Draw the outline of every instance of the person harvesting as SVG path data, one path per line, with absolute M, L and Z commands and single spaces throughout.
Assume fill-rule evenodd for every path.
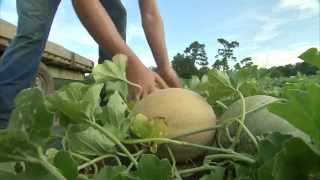
M 99 45 L 99 63 L 106 59 L 110 59 L 113 55 L 121 53 L 128 56 L 127 79 L 143 87 L 141 92 L 132 88 L 131 92 L 139 98 L 144 97 L 157 89 L 157 83 L 163 78 L 170 87 L 180 87 L 179 80 L 175 72 L 170 66 L 168 55 L 165 42 L 163 23 L 157 5 L 156 0 L 138 0 L 140 9 L 142 25 L 154 58 L 158 68 L 159 76 L 145 67 L 139 58 L 125 42 L 126 24 L 126 10 L 120 0 L 73 0 L 73 5 L 76 12 L 82 23 L 89 33 Z M 60 0 L 43 1 L 44 0 L 17 0 L 18 23 L 17 28 L 17 34 L 0 59 L 0 128 L 6 128 L 10 117 L 10 114 L 14 107 L 14 100 L 17 94 L 22 90 L 29 87 L 36 74 L 37 70 L 50 30 L 55 15 L 60 2 Z

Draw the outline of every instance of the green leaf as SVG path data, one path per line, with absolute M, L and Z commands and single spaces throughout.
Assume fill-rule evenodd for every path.
M 0 171 L 0 179 L 3 180 L 58 180 L 45 169 L 41 166 L 37 164 L 31 164 L 27 163 L 26 166 L 26 171 L 22 173 L 14 175 L 15 174 L 7 173 L 1 173 Z
M 210 175 L 206 175 L 200 178 L 200 180 L 224 180 L 224 176 L 225 168 L 218 166 L 217 166 L 215 170 L 216 171 L 211 172 L 211 174 Z
M 269 112 L 267 108 L 263 108 L 247 115 L 246 119 L 245 124 L 250 131 L 254 136 L 258 136 L 258 137 L 264 134 L 273 133 L 279 132 L 285 135 L 289 135 L 303 139 L 307 142 L 309 142 L 310 138 L 303 132 L 292 125 L 282 118 L 270 112 Z M 242 133 L 241 140 L 240 144 L 244 147 L 251 147 L 248 145 L 252 144 L 252 142 L 249 137 L 246 133 Z
M 199 88 L 202 90 L 207 91 L 209 94 L 208 100 L 212 103 L 215 103 L 215 101 L 220 99 L 224 97 L 233 95 L 235 91 L 233 86 L 232 85 L 230 80 L 229 77 L 226 72 L 224 72 L 216 70 L 210 70 L 208 73 L 208 80 L 206 83 L 202 83 Z
M 140 180 L 166 180 L 170 179 L 171 175 L 171 167 L 169 162 L 167 159 L 161 160 L 158 159 L 157 156 L 149 154 L 144 154 L 141 158 L 139 162 L 138 167 L 137 174 L 139 178 L 140 176 Z
M 51 128 L 53 121 L 53 114 L 49 112 L 47 108 L 46 108 L 44 96 L 41 91 L 37 88 L 28 89 L 24 90 L 16 97 L 15 101 L 16 107 L 11 115 L 9 127 L 11 129 L 16 129 L 24 132 L 32 142 L 36 143 L 40 145 L 44 145 L 48 140 L 50 136 L 51 132 Z
M 25 172 L 18 174 L 13 174 L 4 172 L 0 172 L 0 179 L 3 180 L 57 180 L 57 179 L 42 167 L 40 165 L 32 164 L 27 164 L 27 167 L 26 172 Z
M 5 163 L 0 163 L 0 173 L 5 173 L 14 174 L 12 175 L 16 174 L 15 169 L 15 167 L 16 163 L 14 162 L 7 162 Z
M 282 148 L 284 144 L 292 138 L 292 136 L 291 135 L 287 135 L 281 134 L 278 132 L 267 135 L 264 139 L 263 139 L 259 142 L 260 150 L 259 154 L 258 155 L 259 161 L 263 162 L 267 162 L 268 161 L 278 153 Z
M 68 129 L 65 137 L 65 141 L 68 148 L 69 149 L 73 152 L 84 155 L 89 156 L 99 156 L 104 155 L 113 151 L 115 144 L 113 143 L 107 138 L 98 131 L 97 130 L 90 127 L 84 130 L 80 131 L 77 129 L 78 128 L 74 126 Z
M 84 123 L 87 121 L 93 121 L 94 114 L 99 106 L 100 100 L 100 94 L 103 84 L 87 85 L 80 83 L 71 83 L 58 91 L 56 94 L 48 98 L 48 100 L 51 104 L 51 105 L 56 111 L 61 113 L 74 123 Z M 62 118 L 65 119 L 67 118 Z
M 269 134 L 259 141 L 260 151 L 257 156 L 257 157 L 259 161 L 260 167 L 257 168 L 257 175 L 259 180 L 273 180 L 274 178 L 272 174 L 272 171 L 275 158 L 274 158 L 282 149 L 285 143 L 289 141 L 289 140 L 293 137 L 289 135 L 285 135 L 278 133 L 271 133 L 273 134 Z
M 290 136 L 277 133 L 273 133 L 265 137 L 259 144 L 261 150 L 258 155 L 259 165 L 257 169 L 258 180 L 280 180 L 303 179 L 308 179 L 312 176 L 316 175 L 320 170 L 320 152 L 313 147 L 313 146 L 306 143 L 302 139 Z
M 288 101 L 286 102 L 272 104 L 269 108 L 271 112 L 285 119 L 293 125 L 298 128 L 310 135 L 316 142 L 320 143 L 320 113 L 319 109 L 320 105 L 320 85 L 316 84 L 313 84 L 308 86 L 306 91 L 294 90 L 287 90 L 285 96 L 288 97 Z
M 305 52 L 299 56 L 299 58 L 310 64 L 311 64 L 319 68 L 320 70 L 320 52 L 316 49 L 318 48 L 311 48 L 309 49 Z
M 128 86 L 126 82 L 120 81 L 106 81 L 105 84 L 105 91 L 107 95 L 111 95 L 115 92 L 117 91 L 125 101 L 126 101 L 126 100 L 128 96 Z
M 32 143 L 28 138 L 28 136 L 24 133 L 20 131 L 12 129 L 7 129 L 3 130 L 0 130 L 0 142 L 1 146 L 0 147 L 0 162 L 22 161 L 26 160 L 30 157 L 37 157 L 37 152 L 35 147 Z
M 118 55 L 113 58 L 113 62 L 109 61 L 106 61 L 102 64 L 97 65 L 93 70 L 92 75 L 93 73 L 94 79 L 98 82 L 102 82 L 120 80 L 126 80 L 126 71 L 127 57 L 124 55 L 120 55 L 122 54 Z
M 0 179 L 3 180 L 23 180 L 21 178 L 19 179 L 16 174 L 10 173 L 11 172 L 0 171 Z
M 115 167 L 109 166 L 105 166 L 94 179 L 95 180 L 138 180 L 138 178 L 130 177 L 128 173 L 126 172 L 126 168 L 122 166 L 113 166 Z
M 312 147 L 308 145 L 303 141 L 301 139 L 293 138 L 285 144 L 284 148 L 279 152 L 275 158 L 273 169 L 273 175 L 275 178 L 275 180 L 282 180 L 303 179 L 310 179 L 314 175 L 320 172 L 320 156 L 319 152 L 315 151 Z
M 110 97 L 108 103 L 106 106 L 101 108 L 99 112 L 96 113 L 96 120 L 98 120 L 102 122 L 104 128 L 108 130 L 114 134 L 114 135 L 120 139 L 125 139 L 128 135 L 130 123 L 129 119 L 126 116 L 128 110 L 128 106 L 127 105 L 123 99 L 119 94 L 117 91 L 112 95 Z
M 131 126 L 131 130 L 133 134 L 140 138 L 157 138 L 166 137 L 167 135 L 167 128 L 168 130 L 167 124 L 164 118 L 159 117 L 157 118 L 152 118 L 150 119 L 145 116 L 142 114 L 138 114 L 133 118 Z
M 272 103 L 279 101 L 278 99 L 270 96 L 260 95 L 255 95 L 257 96 L 253 96 L 247 97 L 245 99 L 245 109 L 246 114 L 248 114 L 263 108 Z M 235 118 L 237 118 L 241 117 L 242 111 L 242 103 L 241 99 L 240 99 L 229 106 L 229 109 L 221 116 L 220 120 L 221 124 L 223 121 Z
M 72 158 L 69 152 L 65 151 L 60 151 L 55 155 L 54 162 L 54 166 L 59 169 L 63 176 L 67 178 L 69 180 L 76 180 L 78 175 L 77 164 Z

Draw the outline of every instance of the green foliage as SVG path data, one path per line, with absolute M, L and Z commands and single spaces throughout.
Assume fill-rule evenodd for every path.
M 128 81 L 126 77 L 126 69 L 128 58 L 124 55 L 120 54 L 113 57 L 112 61 L 107 60 L 102 64 L 97 65 L 94 69 L 92 73 L 93 76 L 96 82 L 105 84 L 105 88 L 106 94 L 113 93 L 111 92 L 118 91 L 123 98 L 126 99 L 128 95 L 128 84 L 127 86 Z
M 288 102 L 274 104 L 269 107 L 270 111 L 282 117 L 298 128 L 310 135 L 316 143 L 320 143 L 320 113 L 319 109 L 320 105 L 320 84 L 314 84 L 307 87 L 307 91 L 296 90 L 298 89 L 288 90 L 286 93 L 286 97 L 288 97 Z
M 57 93 L 49 97 L 48 100 L 53 108 L 55 112 L 59 112 L 68 118 L 67 120 L 71 122 L 78 122 L 85 123 L 88 121 L 94 121 L 93 118 L 99 105 L 100 101 L 100 92 L 103 86 L 103 84 L 86 85 L 81 83 L 72 83 L 68 85 L 57 91 Z
M 313 65 L 320 69 L 320 53 L 316 48 L 312 48 L 308 50 L 299 56 L 299 58 L 303 60 L 308 63 Z
M 53 165 L 59 169 L 63 176 L 67 178 L 69 180 L 76 180 L 78 176 L 77 164 L 72 158 L 70 153 L 66 151 L 59 151 L 59 152 L 55 154 Z
M 320 80 L 319 75 L 308 77 L 299 73 L 296 77 L 273 79 L 269 76 L 267 70 L 262 70 L 251 64 L 249 58 L 242 62 L 239 69 L 232 71 L 209 70 L 201 78 L 194 76 L 186 82 L 186 87 L 197 92 L 207 99 L 219 117 L 218 126 L 189 132 L 182 136 L 215 130 L 216 134 L 215 144 L 209 146 L 165 138 L 168 129 L 166 119 L 161 117 L 149 119 L 142 115 L 132 115 L 131 108 L 135 104 L 127 101 L 127 84 L 134 85 L 126 79 L 126 57 L 119 55 L 109 62 L 97 66 L 93 73 L 94 81 L 86 84 L 72 83 L 65 86 L 47 98 L 36 88 L 22 91 L 16 98 L 16 107 L 11 116 L 9 129 L 0 130 L 0 179 L 21 180 L 29 179 L 42 180 L 101 180 L 105 179 L 116 180 L 183 180 L 187 176 L 195 175 L 202 180 L 216 179 L 245 180 L 267 180 L 320 179 L 320 143 L 319 124 Z M 152 153 L 155 146 L 171 147 L 166 144 L 209 151 L 203 156 L 188 164 L 177 163 L 169 148 L 169 160 Z M 184 53 L 191 58 L 205 59 L 200 49 L 205 47 L 196 43 Z M 318 55 L 313 49 L 299 56 L 317 66 Z M 232 51 L 220 52 L 232 59 Z M 101 94 L 105 95 L 102 101 Z
M 114 166 L 116 167 L 105 166 L 100 172 L 94 179 L 95 180 L 129 180 L 139 180 L 136 178 L 129 177 L 129 175 L 126 171 L 126 168 L 123 166 Z
M 196 41 L 192 43 L 191 42 L 190 46 L 185 49 L 184 53 L 179 53 L 175 56 L 174 57 L 172 62 L 172 66 L 179 76 L 179 77 L 183 78 L 188 79 L 195 75 L 199 75 L 201 76 L 206 73 L 208 69 L 207 64 L 208 66 L 208 58 L 206 54 L 205 47 L 205 45 L 200 43 Z M 200 66 L 200 69 L 197 68 L 196 65 Z
M 140 177 L 140 180 L 151 180 L 149 179 L 158 180 L 168 180 L 171 176 L 171 166 L 168 160 L 164 159 L 163 160 L 159 160 L 156 156 L 147 154 L 146 154 L 144 155 L 143 155 L 139 163 L 137 173 L 138 177 Z
M 112 152 L 114 149 L 115 144 L 109 139 L 104 136 L 98 131 L 90 127 L 84 130 L 76 126 L 71 126 L 67 131 L 64 139 L 66 147 L 67 148 L 71 151 L 82 155 L 89 156 L 99 156 Z

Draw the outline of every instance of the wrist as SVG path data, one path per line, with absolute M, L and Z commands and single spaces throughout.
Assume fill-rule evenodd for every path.
M 159 73 L 164 73 L 170 70 L 171 68 L 171 66 L 169 65 L 165 65 L 161 66 L 158 66 L 157 71 L 158 69 Z

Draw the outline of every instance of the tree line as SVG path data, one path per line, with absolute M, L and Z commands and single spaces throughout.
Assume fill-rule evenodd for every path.
M 221 46 L 217 51 L 213 64 L 209 67 L 208 57 L 205 49 L 205 45 L 197 41 L 192 42 L 183 52 L 176 54 L 173 58 L 172 62 L 172 66 L 180 77 L 185 79 L 189 79 L 193 76 L 197 76 L 201 77 L 202 75 L 207 73 L 207 71 L 213 68 L 223 71 L 234 70 L 238 70 L 243 68 L 252 67 L 258 68 L 253 62 L 251 57 L 247 57 L 243 59 L 238 59 L 234 54 L 234 50 L 240 46 L 240 43 L 236 41 L 229 41 L 220 37 L 217 41 Z M 297 75 L 298 72 L 302 74 L 309 75 L 313 75 L 317 73 L 317 68 L 309 64 L 303 62 L 299 63 L 282 66 L 267 68 L 261 68 L 258 70 L 268 73 L 272 77 L 288 77 Z M 231 67 L 231 63 L 235 64 Z

